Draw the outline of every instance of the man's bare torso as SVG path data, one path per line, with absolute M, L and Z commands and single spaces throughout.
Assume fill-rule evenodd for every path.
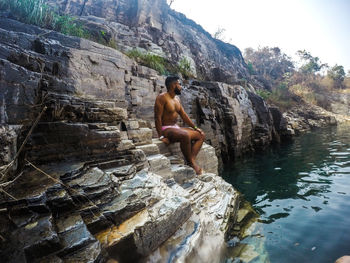
M 167 145 L 171 143 L 179 142 L 181 150 L 187 162 L 196 172 L 196 174 L 202 174 L 202 169 L 196 164 L 195 159 L 205 139 L 204 133 L 198 128 L 195 125 L 186 113 L 179 100 L 176 96 L 180 94 L 182 88 L 177 78 L 171 77 L 167 77 L 166 82 L 167 92 L 157 96 L 154 107 L 155 121 L 155 127 L 159 136 L 159 139 Z M 179 115 L 184 123 L 188 125 L 190 128 L 180 127 L 176 124 Z
M 177 123 L 178 116 L 181 109 L 181 105 L 179 99 L 178 101 L 177 97 L 171 98 L 168 93 L 163 93 L 159 95 L 161 100 L 163 100 L 163 105 L 162 124 L 163 126 L 168 125 L 173 125 Z

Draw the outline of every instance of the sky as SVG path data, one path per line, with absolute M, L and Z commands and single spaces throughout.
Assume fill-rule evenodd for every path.
M 305 49 L 315 56 L 319 57 L 322 63 L 327 63 L 331 66 L 336 64 L 344 66 L 346 73 L 350 68 L 350 0 L 174 0 L 171 8 L 182 13 L 199 24 L 207 31 L 212 34 L 219 28 L 224 28 L 224 40 L 236 46 L 243 52 L 245 48 L 250 47 L 256 49 L 260 46 L 279 47 L 282 51 L 296 60 L 296 51 Z

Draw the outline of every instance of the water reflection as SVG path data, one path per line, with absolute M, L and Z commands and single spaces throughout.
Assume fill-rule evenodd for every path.
M 323 129 L 311 132 L 295 139 L 294 143 L 280 146 L 238 161 L 225 169 L 224 178 L 238 189 L 253 206 L 260 216 L 257 222 L 256 229 L 260 229 L 260 234 L 266 237 L 265 246 L 271 262 L 331 262 L 341 255 L 350 253 L 350 247 L 343 245 L 350 243 L 350 229 L 347 223 L 350 211 L 347 207 L 350 200 L 350 141 L 349 126 L 345 125 L 337 127 Z M 242 242 L 250 246 L 256 246 L 256 233 L 252 230 L 252 236 L 248 237 Z M 278 260 L 283 256 L 283 261 Z

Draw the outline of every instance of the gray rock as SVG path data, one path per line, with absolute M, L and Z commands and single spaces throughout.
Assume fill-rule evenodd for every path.
M 169 159 L 165 157 L 166 156 L 159 154 L 155 154 L 157 155 L 152 155 L 147 157 L 148 163 L 149 163 L 150 171 L 154 172 L 163 176 L 166 178 L 168 178 L 173 175 L 172 174 L 170 167 L 170 163 Z
M 50 1 L 56 8 L 58 6 L 62 12 L 68 13 L 77 16 L 81 16 L 80 20 L 96 35 L 101 38 L 101 31 L 106 32 L 107 40 L 113 39 L 119 47 L 125 50 L 136 47 L 140 48 L 165 57 L 169 59 L 175 64 L 183 57 L 190 61 L 193 73 L 205 79 L 227 82 L 236 82 L 244 78 L 250 78 L 240 50 L 234 46 L 215 39 L 199 25 L 187 18 L 182 14 L 170 9 L 165 0 L 149 1 L 151 0 L 141 2 L 137 1 L 99 1 L 84 3 L 74 0 L 56 2 Z
M 148 221 L 142 226 L 136 229 L 135 234 L 135 241 L 138 252 L 143 255 L 148 255 L 170 237 L 188 218 L 191 214 L 191 207 L 189 203 L 186 199 L 177 196 L 173 196 L 173 197 L 163 200 L 149 211 L 150 220 Z
M 133 130 L 128 130 L 128 136 L 130 140 L 133 140 L 134 144 L 137 145 L 149 144 L 152 143 L 152 130 L 148 128 L 139 128 L 141 129 Z
M 9 174 L 17 170 L 17 160 L 13 163 L 11 167 L 7 167 L 14 159 L 16 155 L 17 151 L 19 147 L 17 144 L 21 130 L 22 126 L 20 125 L 4 125 L 0 124 L 0 146 L 2 149 L 2 151 L 0 151 L 0 171 L 5 171 L 5 168 Z M 5 110 L 2 110 L 0 104 L 0 115 L 3 114 L 3 118 L 5 123 Z M 1 121 L 0 121 L 1 124 L 3 122 Z
M 49 254 L 59 250 L 59 238 L 53 227 L 52 222 L 52 217 L 43 217 L 38 220 L 28 224 L 23 228 L 21 228 L 13 233 L 12 235 L 14 239 L 21 242 L 21 246 L 19 243 L 18 245 L 23 247 L 27 260 L 30 261 L 37 257 L 41 257 Z
M 191 179 L 195 177 L 196 175 L 195 171 L 191 168 L 187 166 L 179 165 L 171 165 L 171 169 L 173 176 L 173 177 L 177 183 L 181 185 L 186 181 Z
M 96 241 L 89 244 L 83 249 L 79 250 L 74 253 L 72 253 L 62 257 L 64 263 L 74 263 L 78 262 L 85 263 L 93 263 L 98 262 L 103 260 L 103 258 L 106 258 L 106 254 L 101 248 L 101 244 L 97 241 Z M 50 262 L 52 261 L 47 261 Z
M 143 150 L 147 157 L 148 156 L 158 154 L 159 154 L 159 149 L 157 145 L 152 143 L 153 144 L 149 144 L 138 146 L 135 148 Z

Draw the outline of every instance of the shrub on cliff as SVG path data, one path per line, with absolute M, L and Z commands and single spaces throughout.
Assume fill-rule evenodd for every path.
M 54 30 L 62 33 L 68 35 L 87 38 L 89 35 L 88 33 L 79 22 L 77 22 L 75 18 L 67 15 L 60 15 L 49 6 L 47 5 L 45 0 L 0 0 L 0 9 L 9 11 L 13 17 L 20 21 L 25 23 L 32 24 L 45 28 Z
M 250 48 L 246 48 L 244 53 L 244 57 L 250 74 L 255 75 L 259 75 L 266 79 L 274 85 L 279 83 L 279 81 L 283 80 L 285 74 L 294 72 L 294 65 L 291 59 L 277 47 L 272 48 L 268 47 L 264 47 L 257 50 Z
M 256 93 L 265 100 L 266 100 L 270 97 L 271 93 L 271 92 L 268 91 L 263 89 L 260 89 L 256 90 Z
M 148 52 L 143 52 L 137 49 L 132 49 L 124 53 L 129 57 L 134 59 L 140 64 L 153 69 L 157 71 L 162 75 L 176 74 L 180 73 L 186 79 L 193 78 L 194 76 L 191 68 L 191 64 L 189 60 L 183 57 L 177 64 L 173 63 L 162 57 Z
M 305 86 L 301 84 L 297 84 L 290 87 L 290 91 L 294 93 L 296 95 L 304 99 L 304 101 L 308 102 L 308 103 L 316 105 L 317 103 L 316 97 L 315 93 L 311 87 Z
M 126 52 L 126 55 L 134 59 L 139 63 L 143 65 L 151 68 L 157 71 L 164 76 L 167 72 L 166 67 L 166 62 L 164 58 L 154 54 L 146 52 L 140 52 L 142 51 L 135 49 L 133 49 Z
M 339 88 L 343 88 L 343 84 L 345 77 L 346 73 L 345 75 L 344 67 L 336 64 L 336 65 L 331 68 L 327 71 L 327 77 L 328 77 L 334 81 L 335 87 Z
M 301 67 L 300 66 L 300 71 L 305 74 L 314 74 L 321 71 L 323 68 L 327 68 L 329 66 L 325 63 L 321 63 L 320 59 L 317 57 L 312 56 L 311 53 L 305 50 L 298 50 L 297 53 L 303 63 Z
M 185 79 L 192 78 L 194 77 L 194 74 L 193 74 L 190 61 L 184 57 L 184 58 L 181 59 L 178 64 L 178 70 L 182 75 Z

